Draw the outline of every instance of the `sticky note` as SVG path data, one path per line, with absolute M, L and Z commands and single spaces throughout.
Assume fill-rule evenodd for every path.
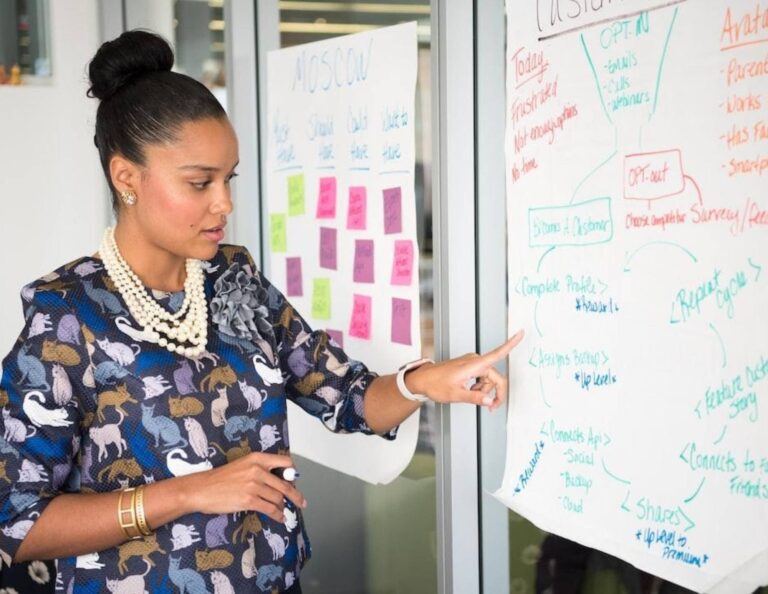
M 319 267 L 336 270 L 337 268 L 337 232 L 335 228 L 331 228 L 321 227 L 319 238 Z
M 374 240 L 359 239 L 355 241 L 355 247 L 353 281 L 361 283 L 374 283 Z
M 391 279 L 391 285 L 411 286 L 413 279 L 414 253 L 414 246 L 412 240 L 396 240 L 394 246 L 394 252 Z
M 286 276 L 287 296 L 303 296 L 302 267 L 300 257 L 288 257 L 286 260 Z
M 305 212 L 305 201 L 304 178 L 304 174 L 298 174 L 287 177 L 288 191 L 288 215 L 291 216 L 303 215 Z
M 411 332 L 411 301 L 407 299 L 392 298 L 392 314 L 391 337 L 392 342 L 407 345 L 412 345 Z
M 330 279 L 326 278 L 313 278 L 312 305 L 312 318 L 319 320 L 329 320 L 331 317 L 331 290 Z
M 367 223 L 367 192 L 365 186 L 353 186 L 349 188 L 349 200 L 347 216 L 347 229 L 354 230 L 362 230 L 366 229 Z
M 384 205 L 384 230 L 385 234 L 401 233 L 402 229 L 402 216 L 401 187 L 383 189 Z
M 271 214 L 270 219 L 270 243 L 272 252 L 279 253 L 283 253 L 287 251 L 286 214 Z
M 326 333 L 331 337 L 338 346 L 343 348 L 343 332 L 339 330 L 330 329 L 326 329 Z
M 316 214 L 317 219 L 326 219 L 335 218 L 336 214 L 337 182 L 336 177 L 324 177 L 319 179 L 319 190 Z
M 372 301 L 370 296 L 359 295 L 355 294 L 353 297 L 353 305 L 348 335 L 370 341 L 371 335 Z

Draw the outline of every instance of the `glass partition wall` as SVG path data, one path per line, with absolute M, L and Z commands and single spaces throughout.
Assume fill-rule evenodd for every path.
M 50 10 L 48 0 L 0 0 L 0 84 L 11 82 L 11 76 L 23 75 L 41 77 L 48 77 L 52 75 L 50 48 L 49 14 Z M 18 67 L 18 71 L 14 73 L 14 67 Z
M 374 486 L 304 459 L 300 461 L 303 491 L 311 503 L 304 514 L 313 544 L 313 558 L 302 573 L 302 588 L 306 593 L 363 594 L 400 594 L 437 592 L 437 556 L 434 406 L 422 407 L 419 438 L 415 456 L 404 474 L 387 486 Z M 431 96 L 430 6 L 428 0 L 405 3 L 279 1 L 280 48 L 416 20 L 418 24 L 419 40 L 416 104 L 416 199 L 418 238 L 420 253 L 420 280 L 422 349 L 425 356 L 432 357 L 434 352 L 433 315 Z
M 226 46 L 224 40 L 226 24 L 224 17 L 224 0 L 205 1 L 195 0 L 176 0 L 174 4 L 174 25 L 176 60 L 176 69 L 200 81 L 209 88 L 226 109 L 227 105 L 226 92 Z

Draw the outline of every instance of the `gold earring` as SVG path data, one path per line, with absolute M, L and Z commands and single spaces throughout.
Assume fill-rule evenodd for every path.
M 135 204 L 137 198 L 135 194 L 132 190 L 127 190 L 120 193 L 120 197 L 127 206 L 131 206 Z

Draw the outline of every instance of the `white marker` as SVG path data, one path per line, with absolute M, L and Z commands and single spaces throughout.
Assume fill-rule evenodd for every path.
M 300 477 L 300 473 L 296 469 L 292 467 L 277 467 L 270 470 L 270 472 L 279 478 L 291 482 Z

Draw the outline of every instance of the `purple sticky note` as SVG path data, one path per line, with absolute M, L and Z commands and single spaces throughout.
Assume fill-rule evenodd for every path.
M 392 342 L 407 345 L 412 345 L 411 332 L 411 301 L 407 299 L 392 298 L 392 315 L 391 338 Z
M 335 218 L 336 214 L 337 184 L 336 177 L 324 177 L 319 179 L 319 190 L 316 214 L 317 219 L 322 219 Z
M 287 296 L 303 296 L 302 266 L 300 257 L 288 257 L 286 260 L 286 276 Z
M 384 207 L 384 230 L 385 234 L 401 233 L 402 229 L 402 208 L 401 187 L 383 189 Z
M 353 297 L 353 305 L 348 335 L 370 341 L 371 335 L 372 301 L 370 296 L 359 295 L 355 294 Z
M 410 286 L 412 284 L 414 260 L 414 246 L 412 240 L 395 240 L 391 280 L 392 285 Z
M 343 332 L 339 330 L 326 329 L 326 333 L 335 341 L 338 346 L 343 348 Z
M 347 229 L 362 230 L 366 229 L 367 223 L 367 192 L 365 187 L 361 186 L 353 186 L 349 188 L 349 201 L 347 217 Z
M 335 270 L 337 269 L 337 230 L 333 228 L 320 227 L 320 243 L 319 247 L 320 257 L 320 267 Z
M 357 239 L 355 243 L 354 267 L 353 278 L 353 282 L 366 283 L 374 283 L 374 240 Z

